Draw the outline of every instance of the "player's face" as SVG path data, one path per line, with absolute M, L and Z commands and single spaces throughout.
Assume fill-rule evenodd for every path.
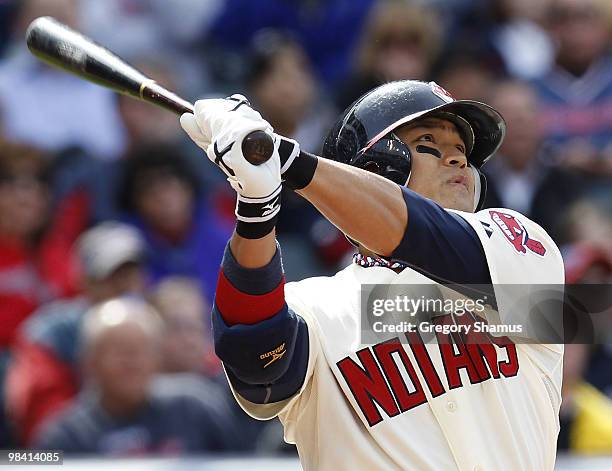
M 455 125 L 449 121 L 437 118 L 428 118 L 421 121 L 398 129 L 394 132 L 401 140 L 409 146 L 412 154 L 412 170 L 408 187 L 418 193 L 436 202 L 446 208 L 472 212 L 474 204 L 474 176 L 467 163 L 466 152 L 466 146 Z

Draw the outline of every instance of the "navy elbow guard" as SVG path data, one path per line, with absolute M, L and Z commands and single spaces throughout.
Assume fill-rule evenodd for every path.
M 309 357 L 309 343 L 308 328 L 306 322 L 297 314 L 298 325 L 297 330 L 297 334 L 292 357 L 287 357 L 283 356 L 283 361 L 287 361 L 287 366 L 285 374 L 270 384 L 249 384 L 238 378 L 231 368 L 226 367 L 226 371 L 228 378 L 234 389 L 240 396 L 249 401 L 256 404 L 267 404 L 274 403 L 288 399 L 298 393 L 305 381 L 308 367 Z
M 225 323 L 216 307 L 213 309 L 212 320 L 216 354 L 223 362 L 243 383 L 256 385 L 270 384 L 275 382 L 285 375 L 293 357 L 299 325 L 299 317 L 285 306 L 282 311 L 270 318 L 252 325 L 238 324 L 229 326 Z

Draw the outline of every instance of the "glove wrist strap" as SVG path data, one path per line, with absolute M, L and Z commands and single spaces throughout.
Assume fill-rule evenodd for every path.
M 242 237 L 246 239 L 258 239 L 263 237 L 271 232 L 275 226 L 278 216 L 276 216 L 270 220 L 265 222 L 255 223 L 248 223 L 240 221 L 237 221 L 236 228 L 236 233 Z
M 305 188 L 311 181 L 314 176 L 318 162 L 318 157 L 312 154 L 302 151 L 299 154 L 295 159 L 293 163 L 282 176 L 286 186 L 293 190 L 299 190 Z
M 307 186 L 313 178 L 316 168 L 318 160 L 316 156 L 300 150 L 299 145 L 296 141 L 278 135 L 280 139 L 278 150 L 281 163 L 281 175 L 286 187 L 296 191 Z
M 280 203 L 282 187 L 279 185 L 275 191 L 266 197 L 251 198 L 239 194 L 235 213 L 237 218 L 236 232 L 241 236 L 245 238 L 252 239 L 260 238 L 271 232 L 276 223 L 280 209 Z

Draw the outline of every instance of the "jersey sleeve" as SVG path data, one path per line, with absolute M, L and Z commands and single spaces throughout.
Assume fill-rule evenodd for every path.
M 403 186 L 402 191 L 408 211 L 408 222 L 404 236 L 392 254 L 392 258 L 408 264 L 414 269 L 441 283 L 449 282 L 464 284 L 487 284 L 491 283 L 486 258 L 479 237 L 471 225 L 457 214 L 448 211 L 432 201 Z
M 562 257 L 554 241 L 541 227 L 518 212 L 503 208 L 490 208 L 474 214 L 454 211 L 471 225 L 480 239 L 484 251 L 494 290 L 496 309 L 491 311 L 487 317 L 489 323 L 520 326 L 521 332 L 517 336 L 543 343 L 564 343 L 555 341 L 556 335 L 562 335 L 562 332 L 554 332 L 556 327 L 562 328 L 560 309 L 563 301 L 564 269 Z

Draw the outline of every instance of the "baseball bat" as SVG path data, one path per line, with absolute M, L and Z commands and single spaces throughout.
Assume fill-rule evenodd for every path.
M 26 42 L 31 52 L 41 60 L 61 69 L 125 95 L 130 96 L 154 104 L 180 115 L 187 112 L 193 113 L 194 109 L 192 104 L 158 84 L 152 79 L 135 69 L 109 50 L 51 17 L 39 17 L 30 24 L 26 33 Z M 272 154 L 274 146 L 271 136 L 262 131 L 255 131 L 246 136 L 242 143 L 243 154 L 250 163 L 258 165 L 268 160 Z

